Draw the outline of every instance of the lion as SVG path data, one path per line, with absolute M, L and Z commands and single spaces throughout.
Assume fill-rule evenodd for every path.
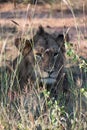
M 29 111 L 29 116 L 31 112 L 33 119 L 37 119 L 34 117 L 39 117 L 41 113 L 45 113 L 47 110 L 47 106 L 46 101 L 49 98 L 53 97 L 54 99 L 58 99 L 60 94 L 63 92 L 64 71 L 65 51 L 65 44 L 64 46 L 65 40 L 66 40 L 64 35 L 62 33 L 60 34 L 56 34 L 55 36 L 55 33 L 51 34 L 46 31 L 45 30 L 41 25 L 35 35 L 31 38 L 27 39 L 20 37 L 15 39 L 14 44 L 19 51 L 20 52 L 19 56 L 15 59 L 14 58 L 13 62 L 9 64 L 6 69 L 7 71 L 8 72 L 4 74 L 6 75 L 4 79 L 8 78 L 8 82 L 4 83 L 6 84 L 6 88 L 3 83 L 2 85 L 1 83 L 1 89 L 2 93 L 5 92 L 7 92 L 7 99 L 10 99 L 13 103 L 13 98 L 15 100 L 23 102 L 25 108 L 28 108 L 30 112 Z M 49 94 L 46 100 L 46 97 L 44 94 L 43 90 L 51 91 L 50 92 L 50 96 Z M 25 93 L 27 87 L 28 91 L 26 92 Z M 39 91 L 38 89 L 39 87 Z M 28 107 L 29 105 L 29 109 Z
M 63 80 L 64 76 L 64 65 L 65 51 L 65 47 L 64 43 L 65 39 L 63 34 L 59 34 L 58 36 L 54 36 L 54 34 L 50 34 L 46 32 L 42 26 L 40 26 L 37 32 L 33 37 L 34 38 L 27 40 L 29 39 L 17 38 L 16 37 L 15 44 L 15 45 L 19 51 L 20 51 L 22 56 L 21 61 L 17 64 L 18 57 L 13 62 L 13 68 L 14 70 L 17 66 L 18 68 L 18 79 L 21 90 L 22 89 L 27 85 L 31 82 L 35 84 L 37 83 L 40 85 L 44 85 L 54 93 L 54 91 L 61 91 L 62 87 Z

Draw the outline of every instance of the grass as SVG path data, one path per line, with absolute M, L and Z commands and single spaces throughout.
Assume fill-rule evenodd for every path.
M 25 90 L 22 94 L 19 90 L 19 94 L 13 90 L 14 85 L 14 76 L 15 78 L 17 71 L 17 67 L 15 71 L 15 72 L 12 73 L 11 78 L 11 82 L 9 94 L 8 91 L 9 84 L 8 86 L 9 77 L 6 71 L 1 68 L 0 73 L 0 80 L 1 78 L 0 85 L 0 90 L 1 88 L 0 95 L 0 130 L 86 130 L 87 128 L 87 80 L 87 60 L 86 60 L 78 55 L 70 44 L 71 43 L 65 43 L 66 49 L 66 58 L 67 66 L 65 67 L 65 71 L 67 74 L 67 80 L 69 88 L 69 92 L 66 94 L 61 94 L 60 98 L 57 100 L 52 99 L 54 98 L 50 98 L 50 92 L 45 89 L 41 90 L 39 89 L 35 89 L 33 85 L 32 87 L 33 87 L 30 94 L 26 91 Z M 74 12 L 72 7 L 71 4 L 67 3 L 71 1 L 66 1 L 68 6 L 72 13 L 75 22 L 75 26 L 77 30 L 77 34 L 79 38 L 78 26 Z M 4 62 L 6 62 L 6 55 L 4 55 Z M 17 85 L 20 84 L 18 80 Z M 79 42 L 79 40 L 76 41 Z

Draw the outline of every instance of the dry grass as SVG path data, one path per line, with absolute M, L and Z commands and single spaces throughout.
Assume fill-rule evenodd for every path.
M 11 60 L 15 58 L 18 54 L 18 52 L 15 48 L 13 44 L 12 44 L 15 36 L 23 34 L 27 37 L 31 28 L 37 28 L 40 24 L 44 26 L 49 32 L 57 31 L 59 32 L 63 31 L 63 27 L 67 25 L 66 29 L 69 30 L 70 42 L 73 43 L 75 51 L 72 56 L 67 55 L 67 62 L 69 65 L 68 69 L 66 66 L 66 68 L 68 75 L 68 79 L 70 87 L 70 93 L 71 93 L 68 101 L 66 105 L 65 102 L 65 97 L 67 101 L 67 95 L 61 96 L 61 100 L 55 101 L 55 102 L 51 99 L 47 100 L 47 97 L 49 97 L 49 92 L 48 94 L 45 90 L 44 95 L 47 107 L 47 111 L 45 114 L 40 111 L 40 116 L 36 118 L 34 118 L 30 110 L 31 106 L 32 106 L 32 102 L 28 102 L 34 99 L 39 101 L 38 105 L 41 111 L 42 109 L 41 107 L 42 105 L 40 101 L 44 98 L 41 99 L 39 94 L 36 89 L 33 99 L 29 100 L 29 99 L 33 97 L 27 94 L 20 94 L 20 95 L 9 93 L 9 98 L 5 89 L 5 93 L 3 93 L 0 97 L 0 111 L 1 109 L 0 116 L 0 129 L 3 130 L 34 130 L 37 126 L 37 130 L 41 130 L 41 128 L 47 130 L 81 130 L 86 130 L 87 128 L 87 96 L 86 98 L 87 90 L 87 62 L 83 63 L 85 61 L 80 59 L 74 63 L 73 62 L 73 55 L 78 55 L 84 57 L 82 58 L 87 58 L 87 32 L 86 34 L 87 28 L 86 22 L 87 18 L 86 7 L 87 0 L 79 1 L 80 0 L 74 1 L 70 1 L 66 0 L 71 3 L 72 8 L 75 12 L 74 17 L 75 15 L 75 19 L 74 19 L 70 9 L 71 8 L 70 5 L 66 6 L 64 3 L 56 5 L 56 7 L 54 3 L 52 6 L 47 5 L 41 6 L 33 6 L 33 5 L 29 7 L 29 14 L 25 15 L 27 12 L 26 7 L 27 9 L 27 5 L 20 4 L 18 5 L 16 10 L 14 9 L 12 4 L 8 4 L 0 5 L 0 60 L 0 64 L 4 63 L 5 64 L 7 60 Z M 18 27 L 13 23 L 11 21 L 12 19 L 17 22 L 18 22 L 20 26 Z M 5 80 L 0 81 L 4 86 L 4 88 L 7 84 L 5 76 Z M 13 102 L 12 101 L 12 96 L 17 97 Z M 76 20 L 77 27 L 78 29 L 78 34 L 76 29 L 75 20 Z M 73 72 L 76 72 L 76 77 L 73 77 Z M 80 88 L 83 81 L 83 89 L 79 88 L 79 86 Z M 85 71 L 86 69 L 85 75 L 83 78 L 83 71 Z M 82 69 L 79 69 L 79 65 L 82 65 Z M 15 27 L 17 31 L 13 31 L 14 26 Z M 79 73 L 81 77 L 79 80 L 78 75 Z M 77 81 L 75 82 L 74 78 L 77 78 Z M 50 26 L 49 30 L 46 26 Z M 74 9 L 81 10 L 80 12 Z M 72 65 L 73 63 L 74 67 L 72 69 Z M 67 48 L 68 51 L 69 50 L 71 48 Z M 3 13 L 5 14 L 3 18 Z M 27 104 L 29 106 L 24 106 Z M 85 11 L 84 9 L 83 7 L 85 7 Z M 33 15 L 34 13 L 34 17 L 32 17 Z M 1 79 L 1 75 L 0 73 L 0 77 Z M 69 9 L 68 6 L 70 7 Z M 8 18 L 7 16 L 8 13 Z M 71 68 L 70 66 L 71 63 Z M 5 75 L 6 77 L 6 72 Z M 85 81 L 84 79 L 85 76 Z

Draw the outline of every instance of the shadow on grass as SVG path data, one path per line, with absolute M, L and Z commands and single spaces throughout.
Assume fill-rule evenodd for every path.
M 54 18 L 58 19 L 56 18 L 61 18 L 61 11 L 60 9 L 56 9 L 50 10 L 52 9 L 48 10 L 50 9 L 46 10 L 48 9 L 44 10 L 42 9 L 41 11 L 37 10 L 36 9 L 33 13 L 32 10 L 29 10 L 29 12 L 20 10 L 19 12 L 19 10 L 11 11 L 5 11 L 0 13 L 0 19 L 20 19 L 25 18 L 25 17 L 27 13 L 27 17 L 40 18 L 50 18 L 51 15 L 53 19 Z M 65 9 L 64 11 L 63 9 L 63 17 L 62 18 L 72 18 L 73 16 L 72 17 L 72 13 L 69 9 Z M 78 17 L 79 16 L 80 18 L 80 14 L 82 18 L 83 13 L 83 9 L 75 9 L 73 10 L 76 17 Z M 85 16 L 87 14 L 87 10 L 85 10 Z M 34 16 L 33 14 L 34 12 Z

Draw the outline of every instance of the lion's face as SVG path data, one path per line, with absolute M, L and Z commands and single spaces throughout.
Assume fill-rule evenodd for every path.
M 35 71 L 36 77 L 39 77 L 41 81 L 42 82 L 48 84 L 54 84 L 56 81 L 58 76 L 63 68 L 63 54 L 59 51 L 61 51 L 59 46 L 57 42 L 57 41 L 50 36 L 48 35 L 43 35 L 45 36 L 40 36 L 37 42 L 36 43 L 36 44 L 33 51 L 34 51 L 35 59 L 36 63 L 35 64 Z
M 63 70 L 64 64 L 64 50 L 65 52 L 64 45 L 64 38 L 63 34 L 61 34 L 55 38 L 51 35 L 44 31 L 45 30 L 41 27 L 40 26 L 39 30 L 33 38 L 33 39 L 28 41 L 27 39 L 25 42 L 25 44 L 23 49 L 19 49 L 22 50 L 22 53 L 24 56 L 19 66 L 19 73 L 20 81 L 22 82 L 24 81 L 26 83 L 30 77 L 31 81 L 32 80 L 36 81 L 37 80 L 40 82 L 47 84 L 55 84 L 59 79 L 60 81 Z M 15 44 L 18 49 L 20 44 L 21 45 L 22 42 L 17 42 L 17 40 Z

